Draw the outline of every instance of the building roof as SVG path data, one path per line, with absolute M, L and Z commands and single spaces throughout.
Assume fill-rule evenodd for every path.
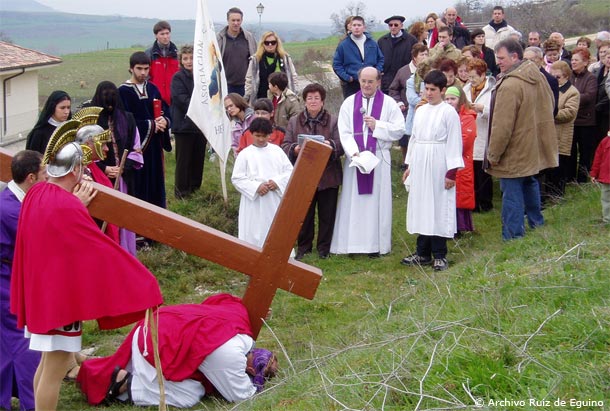
M 24 68 L 30 68 L 58 64 L 62 62 L 61 58 L 30 49 L 22 47 L 9 43 L 0 41 L 0 72 Z

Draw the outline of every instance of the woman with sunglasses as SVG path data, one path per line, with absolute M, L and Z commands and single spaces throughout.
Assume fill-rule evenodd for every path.
M 268 98 L 268 76 L 274 72 L 284 72 L 288 78 L 288 88 L 296 93 L 297 75 L 292 59 L 284 50 L 279 36 L 274 31 L 268 31 L 262 35 L 256 53 L 251 58 L 246 76 L 245 91 L 245 99 L 252 105 L 257 98 Z

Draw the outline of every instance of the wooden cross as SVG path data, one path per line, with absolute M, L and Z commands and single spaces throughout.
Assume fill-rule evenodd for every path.
M 328 145 L 307 140 L 300 153 L 293 172 L 262 249 L 251 245 L 234 237 L 133 197 L 98 184 L 93 184 L 99 192 L 87 209 L 93 217 L 128 229 L 146 237 L 250 276 L 250 281 L 243 297 L 243 301 L 249 313 L 253 334 L 256 339 L 278 288 L 312 300 L 322 277 L 322 270 L 289 258 L 292 249 L 320 179 L 332 150 Z M 12 154 L 0 147 L 0 181 L 11 180 L 10 165 Z

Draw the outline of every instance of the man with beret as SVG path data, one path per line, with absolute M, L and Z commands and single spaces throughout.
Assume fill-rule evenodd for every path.
M 390 32 L 383 36 L 378 40 L 378 44 L 383 54 L 384 58 L 383 73 L 381 83 L 381 89 L 383 93 L 388 94 L 390 85 L 399 69 L 411 62 L 411 49 L 418 41 L 415 37 L 407 32 L 403 28 L 403 24 L 405 17 L 396 15 L 383 20 L 388 25 Z

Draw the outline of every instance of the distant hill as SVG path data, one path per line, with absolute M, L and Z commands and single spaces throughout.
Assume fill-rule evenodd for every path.
M 9 11 L 5 2 L 44 7 L 32 0 L 1 0 L 0 19 L 2 23 L 1 31 L 16 44 L 55 55 L 118 48 L 125 48 L 137 45 L 147 48 L 154 39 L 152 28 L 158 19 L 149 19 L 118 16 L 98 16 L 36 10 L 36 12 Z M 331 25 L 283 23 L 269 23 L 262 27 L 263 31 L 276 30 L 284 42 L 303 41 L 327 37 L 331 30 Z M 195 20 L 171 20 L 172 28 L 172 41 L 178 45 L 192 43 L 195 24 Z M 258 37 L 258 25 L 245 26 Z M 227 23 L 217 24 L 218 30 Z
M 41 4 L 36 1 L 32 0 L 2 0 L 0 3 L 0 11 L 10 11 L 33 12 L 51 12 L 55 11 L 54 9 L 45 5 Z

